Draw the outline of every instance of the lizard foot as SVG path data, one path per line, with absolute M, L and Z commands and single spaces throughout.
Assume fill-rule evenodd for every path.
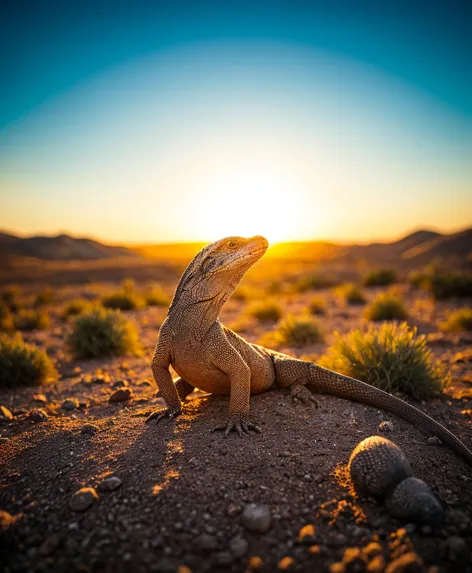
M 292 398 L 293 402 L 296 403 L 299 401 L 308 406 L 314 404 L 317 409 L 320 405 L 308 388 L 300 384 L 295 383 L 290 387 L 290 391 Z
M 225 439 L 231 431 L 236 431 L 241 438 L 244 433 L 249 434 L 250 429 L 251 430 L 257 433 L 261 433 L 261 428 L 250 421 L 248 417 L 244 415 L 240 414 L 234 414 L 229 417 L 227 424 L 220 425 L 211 430 L 212 432 L 217 431 L 224 431 L 225 435 Z
M 179 406 L 179 408 L 171 406 L 164 410 L 158 410 L 154 412 L 149 416 L 147 418 L 145 422 L 147 423 L 156 418 L 156 424 L 158 424 L 162 419 L 167 418 L 171 420 L 182 414 L 182 410 Z

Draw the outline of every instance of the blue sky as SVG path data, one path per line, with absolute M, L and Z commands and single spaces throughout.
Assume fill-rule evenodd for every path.
M 116 241 L 137 242 L 212 239 L 225 232 L 265 232 L 276 239 L 341 238 L 369 239 L 397 234 L 422 225 L 450 230 L 472 223 L 470 166 L 472 110 L 471 33 L 472 11 L 470 2 L 422 1 L 244 2 L 42 1 L 7 1 L 0 27 L 0 60 L 4 87 L 0 105 L 0 226 L 21 233 L 70 231 Z

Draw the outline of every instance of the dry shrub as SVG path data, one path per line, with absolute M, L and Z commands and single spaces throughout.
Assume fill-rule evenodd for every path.
M 169 297 L 162 288 L 160 285 L 156 285 L 144 292 L 144 299 L 147 306 L 169 306 L 170 302 L 171 302 Z
M 364 315 L 368 320 L 377 321 L 405 320 L 408 316 L 408 313 L 403 301 L 397 296 L 387 293 L 380 293 L 366 309 Z
M 294 288 L 295 291 L 301 293 L 311 290 L 316 290 L 330 288 L 337 285 L 339 283 L 334 278 L 323 274 L 314 273 L 302 277 L 295 283 Z
M 325 301 L 321 298 L 319 297 L 315 297 L 310 300 L 310 302 L 308 308 L 310 314 L 315 315 L 322 315 L 325 313 L 326 309 Z
M 472 297 L 472 274 L 465 272 L 457 272 L 435 271 L 424 278 L 423 287 L 431 293 L 435 299 L 443 299 L 468 297 Z
M 446 319 L 440 326 L 442 330 L 449 332 L 455 332 L 472 331 L 472 308 L 463 308 L 450 312 Z
M 13 316 L 8 307 L 2 304 L 0 307 L 0 331 L 9 331 L 14 329 L 14 323 Z
M 117 310 L 135 310 L 142 307 L 142 300 L 136 293 L 123 290 L 106 295 L 102 299 L 102 304 L 105 308 Z
M 37 308 L 44 306 L 44 305 L 52 303 L 54 300 L 54 291 L 50 288 L 48 288 L 37 294 L 34 301 L 34 307 Z
M 56 379 L 57 373 L 51 360 L 45 352 L 32 345 L 26 344 L 18 333 L 15 337 L 10 337 L 5 334 L 0 334 L 0 388 L 14 388 L 22 386 L 39 385 Z
M 50 327 L 50 317 L 44 310 L 22 309 L 13 318 L 15 328 L 21 331 L 44 330 Z
M 367 331 L 355 330 L 346 335 L 336 334 L 336 340 L 319 362 L 320 365 L 335 371 L 368 383 L 388 392 L 400 392 L 408 394 L 418 399 L 426 399 L 438 394 L 450 384 L 450 375 L 443 364 L 432 356 L 430 349 L 426 346 L 426 336 L 417 334 L 417 328 L 409 328 L 406 323 L 386 323 L 380 326 L 371 325 Z
M 63 318 L 66 319 L 70 317 L 78 316 L 91 309 L 91 302 L 83 299 L 74 299 L 67 302 L 64 308 L 63 313 Z
M 276 346 L 300 347 L 324 341 L 324 337 L 317 321 L 313 317 L 302 315 L 300 316 L 288 315 L 279 325 L 276 331 L 271 334 L 272 339 Z
M 12 312 L 16 312 L 21 309 L 23 305 L 20 299 L 21 295 L 21 290 L 17 286 L 13 286 L 3 290 L 1 293 L 0 298 L 4 306 L 5 306 Z
M 360 287 L 354 284 L 347 284 L 341 286 L 338 291 L 340 295 L 348 304 L 355 305 L 360 305 L 365 304 L 366 300 L 364 295 Z
M 253 317 L 260 322 L 277 322 L 282 317 L 283 313 L 282 307 L 274 300 L 270 299 L 266 301 L 256 302 L 252 304 L 248 307 L 246 311 L 247 315 Z
M 364 277 L 363 284 L 366 286 L 387 286 L 392 284 L 396 282 L 397 278 L 397 274 L 395 270 L 391 269 L 376 269 L 371 271 Z

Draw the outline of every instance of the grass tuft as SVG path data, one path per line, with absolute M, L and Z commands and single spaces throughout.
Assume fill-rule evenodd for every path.
M 14 329 L 14 323 L 13 316 L 9 309 L 6 305 L 2 304 L 0 306 L 0 331 L 9 331 Z
M 146 291 L 144 295 L 144 299 L 147 306 L 162 306 L 167 307 L 171 303 L 170 299 L 163 289 L 158 285 L 156 285 Z
M 246 311 L 246 314 L 253 317 L 260 322 L 277 322 L 283 316 L 283 311 L 280 305 L 274 300 L 269 299 L 269 300 L 254 303 L 249 306 Z
M 430 292 L 435 299 L 441 300 L 453 298 L 472 297 L 472 273 L 462 272 L 448 272 L 439 270 L 432 273 L 425 277 L 423 283 L 423 287 Z
M 14 337 L 10 337 L 5 334 L 0 334 L 0 388 L 14 388 L 22 386 L 40 385 L 56 379 L 57 373 L 51 360 L 45 352 L 31 345 L 25 343 L 19 334 Z
M 440 326 L 442 330 L 449 332 L 457 332 L 472 331 L 472 308 L 463 308 L 454 311 L 449 314 L 444 322 Z
M 392 294 L 386 293 L 381 293 L 365 310 L 364 315 L 366 319 L 376 321 L 405 320 L 408 316 L 407 310 L 401 298 Z
M 397 275 L 394 269 L 377 269 L 371 271 L 364 277 L 363 284 L 366 286 L 387 286 L 395 283 L 397 279 Z
M 317 321 L 313 318 L 309 316 L 300 316 L 288 315 L 279 325 L 277 329 L 273 334 L 273 339 L 277 346 L 298 347 L 302 347 L 311 344 L 322 342 L 324 338 Z
M 336 280 L 332 277 L 324 275 L 314 273 L 302 277 L 295 283 L 294 288 L 295 292 L 301 293 L 306 292 L 312 290 L 316 290 L 330 288 L 338 284 Z
M 64 308 L 62 316 L 65 319 L 83 314 L 91 308 L 91 302 L 86 300 L 80 299 L 73 299 L 68 301 Z
M 44 330 L 50 327 L 50 317 L 45 311 L 41 310 L 23 309 L 18 312 L 13 318 L 15 328 L 21 331 Z
M 35 308 L 39 308 L 45 305 L 52 303 L 54 300 L 54 292 L 51 288 L 47 288 L 42 291 L 42 292 L 37 294 L 34 301 L 34 306 Z
M 351 331 L 347 336 L 336 333 L 336 340 L 319 362 L 320 365 L 351 377 L 356 378 L 388 392 L 402 392 L 421 400 L 437 395 L 450 384 L 450 375 L 442 363 L 433 357 L 426 344 L 426 336 L 417 334 L 417 328 L 409 328 L 406 323 L 386 323 L 380 326 L 371 325 L 366 333 L 360 330 Z
M 310 300 L 310 302 L 308 308 L 310 314 L 315 315 L 322 315 L 325 313 L 326 309 L 325 301 L 321 298 L 319 297 L 315 297 Z
M 354 305 L 360 305 L 365 304 L 366 300 L 364 295 L 361 290 L 357 285 L 353 284 L 342 285 L 339 289 L 339 293 L 344 300 L 349 304 Z
M 12 312 L 16 312 L 21 309 L 23 305 L 20 299 L 21 293 L 20 289 L 16 286 L 12 286 L 2 291 L 0 297 L 1 302 Z
M 112 356 L 119 356 L 127 354 L 138 354 L 140 349 L 137 329 L 135 324 L 126 319 L 119 311 L 96 308 L 88 313 L 78 317 L 75 321 L 66 341 L 67 348 L 75 359 L 81 359 Z
M 134 292 L 125 290 L 121 290 L 107 295 L 102 298 L 102 304 L 105 308 L 117 310 L 125 310 L 123 311 L 135 310 L 142 307 L 142 301 L 138 295 Z

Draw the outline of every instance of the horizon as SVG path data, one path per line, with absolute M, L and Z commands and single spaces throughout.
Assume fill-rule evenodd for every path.
M 26 1 L 27 11 L 15 3 L 7 4 L 0 41 L 6 89 L 0 104 L 0 226 L 18 234 L 68 234 L 91 237 L 112 244 L 166 244 L 210 241 L 222 236 L 264 234 L 271 243 L 320 241 L 361 242 L 391 240 L 413 229 L 434 228 L 444 232 L 472 226 L 472 74 L 467 56 L 472 50 L 472 38 L 466 29 L 472 6 L 459 2 L 368 1 L 356 6 L 345 0 L 330 3 L 277 0 L 221 4 L 215 1 L 159 3 L 116 1 L 111 12 L 108 0 L 59 2 L 47 0 L 40 5 Z

